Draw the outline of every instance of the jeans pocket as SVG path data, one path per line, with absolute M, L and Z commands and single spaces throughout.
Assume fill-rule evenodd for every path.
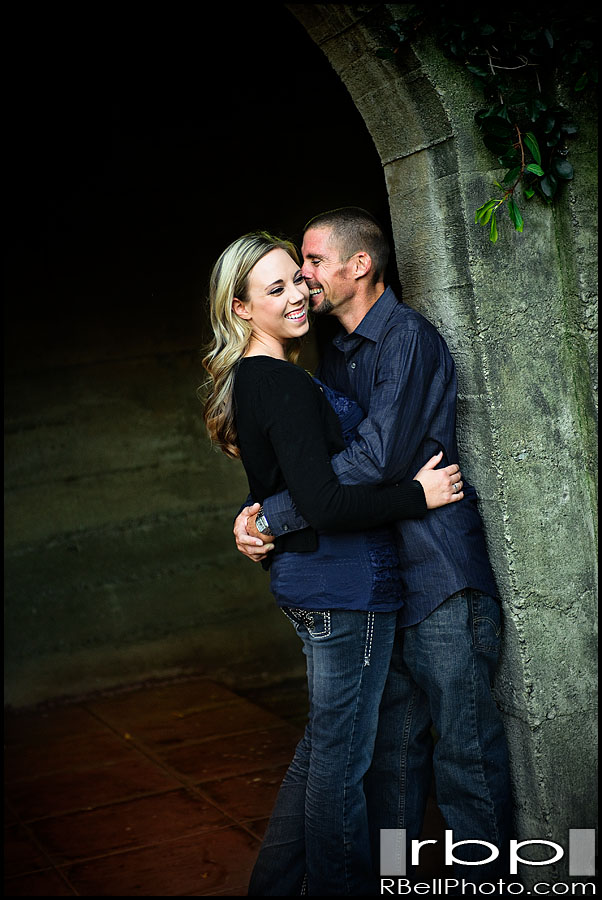
M 297 631 L 301 623 L 298 618 L 295 617 L 294 613 L 299 611 L 293 609 L 289 607 L 282 606 L 280 608 L 282 612 L 293 625 Z
M 481 651 L 498 653 L 500 648 L 502 630 L 501 613 L 501 607 L 499 601 L 495 598 L 475 590 L 467 591 L 471 613 L 473 642 L 475 649 Z
M 329 610 L 321 611 L 311 611 L 303 609 L 287 607 L 281 607 L 282 610 L 299 631 L 299 627 L 304 627 L 312 638 L 318 639 L 330 636 L 331 630 L 331 615 Z

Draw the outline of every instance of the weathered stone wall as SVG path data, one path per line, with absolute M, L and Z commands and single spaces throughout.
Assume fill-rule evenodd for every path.
M 490 551 L 503 599 L 506 643 L 497 688 L 511 748 L 519 836 L 566 842 L 568 827 L 595 827 L 593 779 L 595 772 L 595 456 L 596 190 L 595 116 L 585 103 L 577 111 L 582 131 L 572 154 L 577 176 L 552 211 L 535 202 L 526 210 L 524 234 L 515 233 L 509 221 L 501 222 L 499 243 L 491 246 L 486 229 L 474 226 L 474 210 L 486 200 L 497 173 L 475 130 L 473 116 L 482 103 L 465 73 L 451 63 L 427 39 L 400 51 L 396 63 L 380 60 L 374 52 L 382 43 L 382 11 L 359 6 L 291 4 L 289 8 L 299 17 L 345 83 L 377 146 L 386 175 L 399 272 L 406 300 L 436 324 L 447 339 L 459 372 L 459 434 L 463 470 L 479 491 Z M 392 17 L 401 7 L 389 6 Z

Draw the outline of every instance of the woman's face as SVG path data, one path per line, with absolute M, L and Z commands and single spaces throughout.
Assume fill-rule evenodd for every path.
M 245 303 L 235 299 L 233 307 L 236 313 L 251 323 L 254 337 L 269 346 L 284 348 L 289 340 L 300 337 L 306 333 L 309 327 L 308 314 L 309 292 L 299 266 L 283 248 L 275 248 L 268 253 L 254 266 L 249 275 L 247 285 L 247 299 Z

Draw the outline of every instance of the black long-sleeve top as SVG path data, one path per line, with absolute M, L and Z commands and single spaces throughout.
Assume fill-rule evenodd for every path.
M 243 357 L 237 368 L 234 389 L 235 414 L 238 443 L 253 499 L 261 503 L 268 497 L 287 487 L 300 513 L 312 527 L 276 539 L 276 550 L 311 550 L 317 547 L 317 531 L 360 531 L 405 518 L 420 518 L 426 514 L 427 508 L 422 484 L 414 480 L 399 485 L 381 486 L 340 484 L 331 466 L 330 457 L 345 448 L 338 417 L 317 384 L 303 369 L 288 362 L 265 356 Z

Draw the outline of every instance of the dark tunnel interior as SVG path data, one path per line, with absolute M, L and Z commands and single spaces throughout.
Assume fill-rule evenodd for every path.
M 13 72 L 8 100 L 9 160 L 7 168 L 6 371 L 36 371 L 99 353 L 121 354 L 143 331 L 149 342 L 167 333 L 191 347 L 203 340 L 202 302 L 211 265 L 224 246 L 245 231 L 264 229 L 298 240 L 303 224 L 315 213 L 341 205 L 364 205 L 390 229 L 386 189 L 380 160 L 360 114 L 321 50 L 284 6 L 240 4 L 235 12 L 223 5 L 205 5 L 197 24 L 174 12 L 168 16 L 125 13 L 74 19 L 48 8 L 37 13 L 33 21 L 11 19 Z

